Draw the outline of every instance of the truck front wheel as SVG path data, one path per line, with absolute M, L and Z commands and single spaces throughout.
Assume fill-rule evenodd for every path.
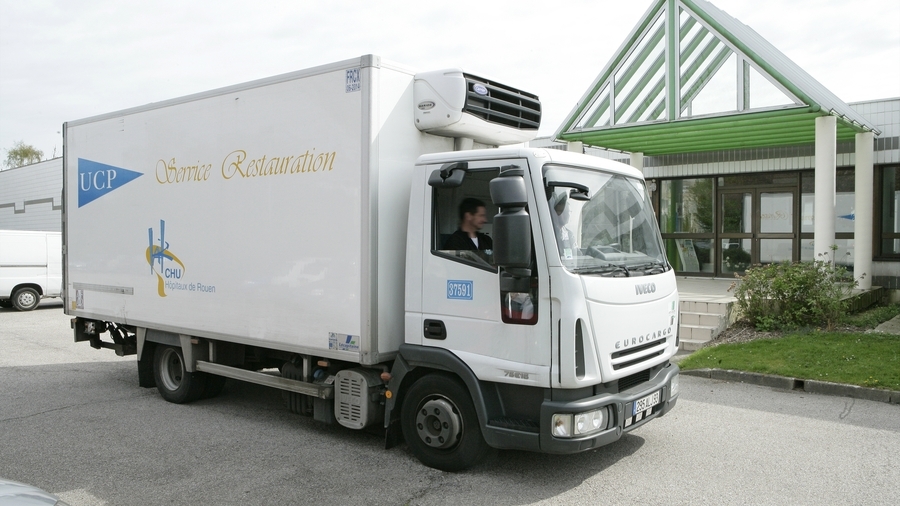
M 40 295 L 35 289 L 28 287 L 18 289 L 13 296 L 12 301 L 15 308 L 21 311 L 29 311 L 35 309 L 38 305 L 40 301 Z
M 425 465 L 445 471 L 461 471 L 476 464 L 485 457 L 489 449 L 482 435 L 474 405 L 466 388 L 456 378 L 442 374 L 431 374 L 420 379 L 411 386 L 404 399 L 401 410 L 401 424 L 404 437 L 412 453 Z
M 155 350 L 154 357 L 154 378 L 160 395 L 167 401 L 179 404 L 191 402 L 200 398 L 204 393 L 206 380 L 206 376 L 200 372 L 191 373 L 186 370 L 181 349 L 170 346 L 157 345 Z

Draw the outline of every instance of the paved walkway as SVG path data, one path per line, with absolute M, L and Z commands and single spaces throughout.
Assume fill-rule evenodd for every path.
M 712 302 L 727 303 L 735 301 L 734 292 L 729 290 L 735 280 L 733 279 L 677 277 L 676 279 L 680 300 L 684 301 L 703 302 Z
M 892 319 L 883 323 L 879 325 L 874 329 L 867 331 L 867 333 L 884 333 L 891 334 L 900 335 L 900 314 Z

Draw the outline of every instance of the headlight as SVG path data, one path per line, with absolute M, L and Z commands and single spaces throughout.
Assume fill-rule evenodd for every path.
M 588 434 L 605 428 L 605 408 L 603 409 L 579 414 L 575 416 L 575 435 L 581 435 Z
M 605 407 L 600 409 L 576 414 L 554 414 L 551 421 L 552 427 L 552 434 L 554 437 L 567 438 L 586 435 L 606 429 L 607 421 L 607 408 Z
M 554 414 L 552 417 L 552 436 L 559 437 L 567 438 L 572 436 L 573 414 Z
M 670 399 L 671 399 L 677 396 L 679 392 L 679 375 L 675 375 L 672 379 L 670 385 Z

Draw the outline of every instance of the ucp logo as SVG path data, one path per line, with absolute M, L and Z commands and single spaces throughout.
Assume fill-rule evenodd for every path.
M 141 173 L 80 158 L 78 158 L 78 204 L 79 208 L 101 197 L 143 175 Z
M 165 288 L 168 286 L 174 289 L 181 289 L 182 283 L 178 280 L 181 280 L 185 270 L 185 267 L 181 260 L 169 251 L 169 244 L 165 239 L 165 221 L 160 219 L 160 225 L 158 245 L 154 239 L 154 232 L 153 228 L 148 228 L 149 241 L 149 245 L 146 251 L 146 259 L 151 268 L 151 273 L 156 275 L 158 279 L 158 293 L 160 297 L 166 297 Z

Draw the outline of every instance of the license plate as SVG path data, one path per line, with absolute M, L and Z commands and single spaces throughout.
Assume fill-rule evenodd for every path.
M 638 400 L 634 402 L 632 416 L 636 415 L 646 410 L 659 403 L 661 398 L 661 391 L 657 391 L 652 394 Z

